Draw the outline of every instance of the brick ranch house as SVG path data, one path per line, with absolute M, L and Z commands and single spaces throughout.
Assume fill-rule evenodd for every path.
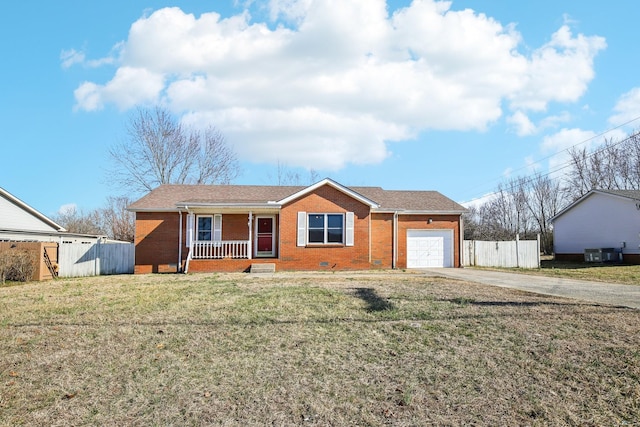
M 128 207 L 136 214 L 135 254 L 135 273 L 176 272 L 244 272 L 263 263 L 277 270 L 356 270 L 402 268 L 461 267 L 462 214 L 466 211 L 464 207 L 435 191 L 388 191 L 378 187 L 346 187 L 330 179 L 325 179 L 310 186 L 180 185 L 161 185 Z

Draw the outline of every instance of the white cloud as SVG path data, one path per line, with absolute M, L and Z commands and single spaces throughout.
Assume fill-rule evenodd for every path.
M 529 117 L 529 116 L 520 110 L 507 117 L 506 121 L 513 129 L 516 134 L 522 137 L 537 134 L 547 129 L 551 129 L 559 127 L 560 124 L 568 122 L 571 120 L 571 115 L 565 111 L 555 115 L 547 116 L 539 120 L 536 125 Z
M 526 82 L 521 90 L 517 91 L 510 97 L 515 108 L 522 108 L 531 110 L 542 111 L 546 109 L 549 102 L 573 102 L 578 100 L 586 90 L 588 84 L 594 77 L 593 61 L 596 54 L 606 47 L 605 39 L 597 36 L 588 37 L 581 34 L 574 37 L 569 27 L 565 25 L 552 35 L 551 41 L 534 51 L 525 76 Z
M 88 68 L 95 68 L 116 63 L 120 50 L 123 45 L 122 43 L 117 43 L 112 49 L 111 53 L 107 57 L 91 60 L 87 60 L 86 56 L 86 52 L 77 50 L 75 49 L 63 50 L 60 55 L 61 64 L 62 68 L 66 69 L 78 64 Z
M 101 95 L 101 89 L 99 85 L 91 82 L 84 82 L 73 92 L 76 100 L 76 109 L 82 109 L 88 111 L 96 111 L 102 109 L 103 105 L 103 98 Z
M 312 0 L 269 0 L 269 4 L 268 6 L 270 14 L 270 18 L 274 21 L 282 18 L 289 22 L 294 22 L 298 23 L 303 20 L 312 3 Z
M 62 62 L 61 64 L 64 69 L 69 68 L 74 65 L 79 63 L 83 63 L 85 60 L 85 56 L 84 52 L 80 52 L 73 49 L 68 50 L 63 50 L 60 55 L 60 58 Z
M 561 123 L 565 123 L 571 121 L 571 116 L 569 112 L 564 111 L 559 114 L 545 117 L 539 122 L 538 129 L 539 130 L 558 127 Z
M 389 155 L 385 142 L 381 135 L 386 135 L 387 140 L 400 140 L 408 137 L 404 130 L 393 123 L 383 123 L 367 117 L 337 115 L 312 107 L 286 111 L 239 109 L 226 109 L 216 114 L 217 121 L 225 130 L 225 138 L 237 141 L 236 149 L 242 158 L 255 162 L 268 162 L 275 163 L 279 161 L 295 165 L 307 165 L 311 167 L 329 169 L 339 169 L 346 166 L 347 162 L 357 164 L 379 163 Z M 213 120 L 209 114 L 192 113 L 185 117 L 185 123 L 202 127 Z M 254 121 L 252 125 L 260 128 L 260 138 L 256 141 L 248 141 L 242 138 L 246 131 L 243 124 Z
M 460 202 L 461 205 L 468 209 L 479 208 L 488 203 L 496 199 L 497 193 L 491 192 L 472 200 Z
M 160 74 L 155 74 L 143 68 L 120 67 L 113 79 L 103 86 L 88 82 L 81 84 L 74 92 L 78 108 L 90 111 L 94 111 L 102 109 L 105 103 L 113 103 L 123 110 L 133 107 L 138 104 L 149 104 L 157 101 L 164 86 L 164 77 Z
M 631 125 L 638 128 L 637 121 L 640 116 L 640 88 L 634 88 L 620 97 L 614 108 L 614 113 L 609 119 L 609 123 L 615 126 L 625 125 L 629 122 L 636 122 L 636 123 Z
M 515 127 L 515 131 L 518 136 L 528 136 L 536 133 L 537 130 L 536 127 L 526 114 L 519 110 L 514 113 L 514 114 L 507 118 L 507 122 Z
M 501 118 L 506 100 L 517 110 L 509 119 L 523 135 L 536 130 L 525 111 L 544 109 L 550 101 L 571 102 L 579 98 L 593 76 L 593 58 L 605 43 L 600 37 L 573 36 L 567 26 L 554 33 L 551 41 L 528 57 L 518 51 L 522 38 L 513 25 L 505 25 L 485 15 L 468 9 L 455 12 L 450 1 L 418 0 L 389 14 L 386 0 L 262 0 L 271 18 L 287 25 L 270 25 L 253 21 L 248 11 L 224 19 L 214 11 L 196 17 L 177 8 L 163 8 L 133 22 L 127 40 L 117 47 L 119 67 L 108 83 L 85 82 L 75 90 L 77 109 L 96 110 L 110 102 L 123 109 L 160 100 L 177 112 L 192 111 L 188 119 L 196 123 L 210 122 L 218 126 L 243 159 L 272 161 L 277 159 L 289 165 L 334 170 L 351 163 L 377 163 L 389 156 L 388 142 L 407 139 L 427 130 L 484 130 Z

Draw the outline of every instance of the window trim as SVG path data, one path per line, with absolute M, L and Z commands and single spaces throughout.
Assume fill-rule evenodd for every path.
M 196 215 L 195 222 L 195 241 L 206 242 L 214 242 L 222 240 L 222 214 L 209 214 L 207 215 Z M 210 218 L 211 222 L 211 228 L 207 230 L 201 230 L 204 232 L 209 232 L 211 236 L 211 239 L 200 240 L 200 232 L 201 232 L 199 220 L 201 218 Z
M 354 212 L 350 211 L 344 212 L 337 212 L 345 215 L 344 233 L 343 235 L 344 243 L 342 244 L 335 244 L 334 247 L 351 247 L 355 246 L 355 223 L 356 217 Z M 308 239 L 307 226 L 308 216 L 306 211 L 297 211 L 296 238 L 296 247 L 308 247 L 307 237 Z M 332 245 L 319 244 L 315 244 L 311 247 L 328 247 Z
M 310 212 L 306 214 L 306 229 L 305 236 L 307 245 L 314 246 L 345 245 L 346 229 L 346 213 L 342 212 Z M 311 228 L 309 225 L 309 220 L 311 216 L 320 216 L 320 215 L 324 217 L 323 222 L 323 242 L 310 242 L 310 232 L 313 230 L 319 230 L 318 227 Z M 329 230 L 332 229 L 336 230 L 338 227 L 329 227 L 329 216 L 341 216 L 341 224 L 340 228 L 341 234 L 341 240 L 334 242 L 329 241 Z
M 198 215 L 196 216 L 195 225 L 195 241 L 213 241 L 213 215 Z M 210 228 L 205 230 L 201 230 L 200 223 L 200 219 L 204 219 L 209 217 L 210 221 Z M 211 237 L 210 239 L 200 239 L 200 233 L 202 232 L 209 232 Z

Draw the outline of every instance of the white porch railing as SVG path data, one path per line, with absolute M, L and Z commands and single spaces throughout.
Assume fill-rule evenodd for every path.
M 238 259 L 249 259 L 249 241 L 195 241 L 192 243 L 191 254 L 191 259 L 221 259 L 225 258 Z

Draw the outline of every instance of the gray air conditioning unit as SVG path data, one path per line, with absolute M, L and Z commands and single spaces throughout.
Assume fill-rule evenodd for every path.
M 616 253 L 615 248 L 599 248 L 597 249 L 585 249 L 584 254 L 585 262 L 610 262 L 617 261 L 618 257 Z

